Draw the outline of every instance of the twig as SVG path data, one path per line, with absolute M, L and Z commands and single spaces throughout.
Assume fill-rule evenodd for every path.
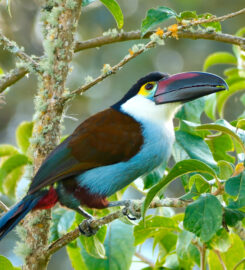
M 62 237 L 51 244 L 48 248 L 46 252 L 48 256 L 49 256 L 57 251 L 72 241 L 79 237 L 80 233 L 78 228 L 76 228 L 76 229 L 66 234 Z M 159 200 L 155 200 L 150 204 L 150 208 L 165 207 L 172 207 L 181 208 L 187 206 L 190 202 L 191 201 L 186 201 L 174 198 L 167 198 L 165 199 Z M 113 220 L 118 219 L 124 216 L 122 210 L 118 210 L 103 217 L 99 219 L 95 219 L 90 223 L 91 228 L 96 229 L 102 226 L 112 222 Z M 131 202 L 135 211 L 140 210 L 143 202 L 138 200 L 131 201 Z
M 22 67 L 20 68 L 16 68 L 12 70 L 8 73 L 1 76 L 0 83 L 0 93 L 2 92 L 8 87 L 12 85 L 23 77 L 29 72 L 27 68 Z
M 206 247 L 204 243 L 200 250 L 201 260 L 201 270 L 206 270 Z
M 11 41 L 0 32 L 0 44 L 3 45 L 4 49 L 5 49 L 12 53 L 18 57 L 27 64 L 33 66 L 31 67 L 38 71 L 38 66 L 39 66 L 37 62 L 33 60 L 33 58 L 28 55 L 24 52 L 23 48 L 21 48 L 15 43 L 17 42 Z
M 217 256 L 219 260 L 223 270 L 227 270 L 227 269 L 223 260 L 219 251 L 219 250 L 214 249 L 214 251 Z
M 141 31 L 132 31 L 130 32 L 126 32 L 118 33 L 118 35 L 112 37 L 110 36 L 105 36 L 99 37 L 82 42 L 77 42 L 74 52 L 78 52 L 82 50 L 98 47 L 108 44 L 132 40 L 136 40 L 141 39 Z M 178 29 L 178 38 L 201 39 L 214 40 L 216 41 L 238 45 L 244 48 L 245 44 L 245 40 L 244 38 L 222 33 L 211 32 L 205 31 L 189 31 L 186 29 Z M 14 83 L 18 80 L 22 78 L 25 74 L 29 72 L 27 68 L 23 68 L 23 70 L 16 70 L 15 75 L 15 79 L 12 79 L 10 74 L 6 76 L 6 80 L 2 84 L 0 80 L 0 92 L 3 92 L 6 88 Z M 193 21 L 191 25 L 188 25 L 188 27 L 199 24 L 207 22 L 216 21 L 221 21 L 244 13 L 244 9 L 221 17 L 214 17 L 200 21 Z M 153 32 L 153 30 L 145 35 L 142 39 L 148 39 Z
M 59 102 L 63 104 L 67 101 L 75 96 L 80 94 L 86 91 L 93 86 L 109 76 L 115 73 L 127 63 L 134 58 L 139 55 L 146 51 L 147 49 L 155 47 L 158 43 L 155 41 L 150 41 L 142 48 L 132 54 L 130 54 L 126 56 L 117 64 L 111 68 L 110 72 L 108 72 L 99 76 L 91 82 L 86 84 L 75 90 L 69 94 L 63 97 Z M 202 19 L 194 21 L 191 21 L 191 22 L 184 25 L 179 25 L 176 30 L 177 32 L 182 31 L 196 25 L 199 25 L 204 23 L 220 21 L 245 13 L 245 9 L 242 9 L 242 10 L 219 17 L 212 17 L 208 19 Z M 164 39 L 168 37 L 171 37 L 173 33 L 171 30 L 165 31 L 161 38 Z
M 245 263 L 245 258 L 244 258 L 239 262 L 237 263 L 233 269 L 234 270 L 238 269 L 238 267 L 244 263 Z
M 75 52 L 77 52 L 88 49 L 93 48 L 99 47 L 110 44 L 120 42 L 143 39 L 149 39 L 150 35 L 154 33 L 154 31 L 148 32 L 142 39 L 141 33 L 138 29 L 137 31 L 123 32 L 118 34 L 114 36 L 102 36 L 81 42 L 77 42 L 75 48 Z M 223 33 L 213 32 L 203 30 L 203 31 L 198 30 L 196 31 L 183 30 L 178 32 L 178 38 L 187 38 L 196 40 L 197 39 L 202 39 L 213 40 L 225 43 L 228 43 L 240 46 L 245 46 L 245 38 L 240 37 Z
M 0 209 L 4 211 L 2 212 L 8 212 L 9 210 L 9 209 L 1 200 L 0 202 Z
M 133 254 L 143 262 L 147 264 L 152 268 L 154 269 L 155 267 L 154 263 L 152 262 L 147 258 L 140 253 L 139 252 L 135 252 L 135 254 Z

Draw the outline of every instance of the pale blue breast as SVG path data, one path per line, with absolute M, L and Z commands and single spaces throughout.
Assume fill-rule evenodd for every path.
M 161 126 L 155 123 L 148 121 L 144 121 L 142 124 L 142 128 L 144 140 L 144 143 L 140 151 L 132 158 L 126 162 L 122 162 L 115 164 L 92 169 L 76 177 L 82 187 L 89 189 L 91 193 L 100 194 L 105 196 L 109 196 L 129 184 L 140 176 L 150 172 L 151 171 L 169 158 L 174 137 L 172 133 L 166 130 Z

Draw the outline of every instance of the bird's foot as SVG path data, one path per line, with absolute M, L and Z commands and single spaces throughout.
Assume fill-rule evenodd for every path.
M 123 201 L 111 202 L 109 203 L 108 207 L 123 206 L 124 206 L 123 210 L 122 211 L 125 216 L 127 216 L 128 219 L 133 220 L 140 219 L 141 217 L 141 201 L 137 200 L 121 200 Z
M 88 218 L 90 219 L 86 219 L 80 224 L 79 224 L 78 228 L 81 234 L 82 234 L 88 237 L 95 235 L 99 229 L 100 228 L 93 228 L 92 229 L 91 224 L 94 220 L 94 218 Z

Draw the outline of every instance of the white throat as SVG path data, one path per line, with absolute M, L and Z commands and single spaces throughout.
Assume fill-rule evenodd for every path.
M 173 126 L 173 122 L 172 122 L 176 112 L 181 107 L 181 103 L 170 103 L 159 105 L 157 105 L 152 101 L 142 96 L 138 95 L 136 95 L 123 104 L 121 106 L 122 111 L 129 114 L 137 120 L 141 122 L 148 121 L 154 122 L 162 126 Z

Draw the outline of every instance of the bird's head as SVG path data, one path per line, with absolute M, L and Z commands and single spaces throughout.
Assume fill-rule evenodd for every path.
M 183 103 L 220 91 L 228 89 L 228 86 L 224 80 L 218 76 L 213 74 L 201 72 L 188 72 L 171 75 L 164 73 L 156 72 L 152 72 L 139 80 L 134 84 L 123 98 L 111 107 L 118 110 L 119 110 L 136 118 L 149 118 L 158 120 L 162 119 L 163 121 L 169 118 L 172 119 L 177 110 Z

